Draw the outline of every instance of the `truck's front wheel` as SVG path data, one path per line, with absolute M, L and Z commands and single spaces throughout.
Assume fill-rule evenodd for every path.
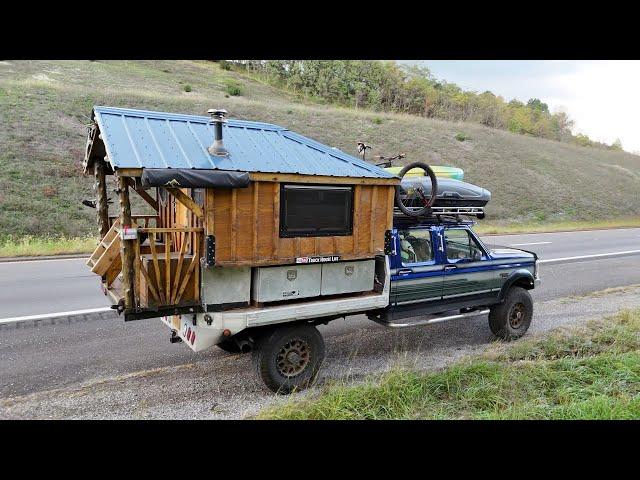
M 531 296 L 527 290 L 521 287 L 517 287 L 513 286 L 508 290 L 503 303 L 492 307 L 489 314 L 489 326 L 494 335 L 502 339 L 509 341 L 519 338 L 526 333 L 530 325 L 533 314 L 533 302 Z
M 321 335 L 315 327 L 311 325 L 302 324 L 280 327 L 266 333 L 259 338 L 253 351 L 253 362 L 258 374 L 269 389 L 277 393 L 287 394 L 297 389 L 303 389 L 312 384 L 324 359 L 325 353 L 325 346 Z

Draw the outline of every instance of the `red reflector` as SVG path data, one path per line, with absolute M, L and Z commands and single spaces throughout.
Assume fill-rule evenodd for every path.
M 223 332 L 223 336 L 226 336 L 224 337 L 230 336 L 231 333 L 229 329 L 225 329 Z
M 191 332 L 191 328 L 189 327 L 187 331 L 186 336 L 187 340 L 190 340 Z
M 195 331 L 193 331 L 192 334 L 191 338 L 191 342 L 192 346 L 194 344 L 196 335 L 195 336 Z

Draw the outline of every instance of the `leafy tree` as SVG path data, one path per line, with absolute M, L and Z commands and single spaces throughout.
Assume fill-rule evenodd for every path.
M 377 111 L 402 112 L 442 120 L 475 122 L 494 128 L 505 129 L 515 133 L 535 136 L 600 148 L 623 149 L 619 141 L 610 146 L 590 139 L 585 135 L 572 135 L 573 122 L 565 112 L 550 113 L 548 105 L 537 98 L 530 98 L 526 104 L 516 99 L 506 102 L 503 98 L 488 91 L 481 93 L 463 90 L 456 84 L 436 79 L 428 68 L 417 66 L 400 66 L 392 61 L 344 60 L 233 60 L 224 62 L 224 68 L 231 64 L 267 82 L 290 91 L 297 95 L 318 101 Z

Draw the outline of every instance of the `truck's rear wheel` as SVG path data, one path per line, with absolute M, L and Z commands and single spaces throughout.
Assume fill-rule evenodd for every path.
M 508 291 L 502 304 L 492 306 L 489 315 L 489 325 L 493 334 L 502 339 L 509 341 L 519 338 L 526 333 L 531 323 L 533 312 L 533 302 L 531 296 L 527 290 L 521 287 L 512 286 Z
M 253 351 L 253 362 L 258 374 L 268 388 L 277 393 L 289 394 L 294 390 L 304 389 L 314 382 L 325 355 L 325 346 L 321 335 L 315 327 L 311 325 L 302 324 L 280 327 L 266 333 L 259 338 Z

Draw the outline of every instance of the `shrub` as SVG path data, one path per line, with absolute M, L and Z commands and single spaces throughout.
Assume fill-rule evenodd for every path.
M 221 60 L 219 63 L 220 67 L 224 70 L 228 70 L 227 71 L 231 70 L 232 64 L 232 63 L 226 60 Z
M 235 81 L 232 80 L 228 80 L 225 86 L 225 90 L 228 95 L 234 96 L 238 96 L 242 95 L 242 89 L 239 83 Z
M 185 92 L 190 92 L 192 91 L 192 87 L 188 84 L 186 86 L 185 84 L 183 88 Z
M 380 117 L 376 117 L 372 120 L 374 124 L 379 125 L 383 123 L 383 121 Z
M 458 133 L 455 135 L 455 139 L 460 142 L 463 142 L 469 138 L 463 133 Z

